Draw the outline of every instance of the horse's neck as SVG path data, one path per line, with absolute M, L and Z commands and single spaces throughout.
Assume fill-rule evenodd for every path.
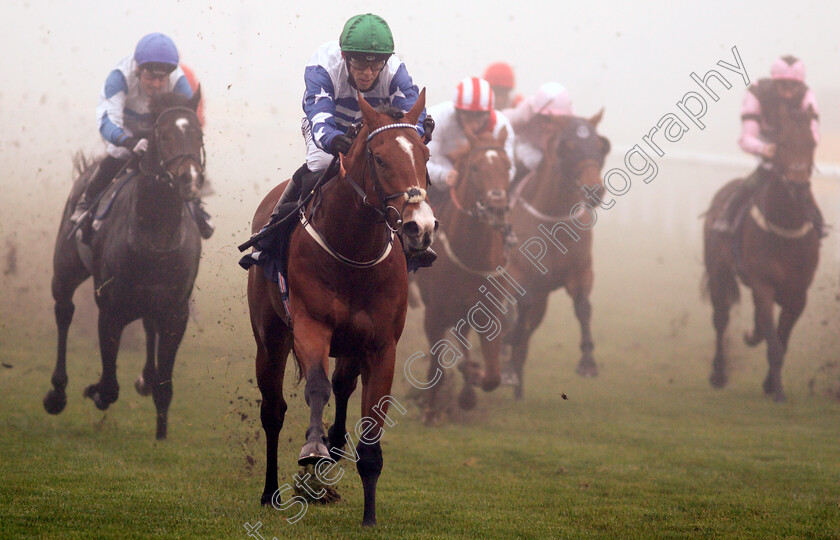
M 787 228 L 795 228 L 802 225 L 808 218 L 803 204 L 791 197 L 789 192 L 780 180 L 774 179 L 765 181 L 763 188 L 758 193 L 756 199 L 758 206 L 766 218 L 775 225 Z
M 353 189 L 346 178 L 336 177 L 324 187 L 313 222 L 318 231 L 323 235 L 330 246 L 346 257 L 361 260 L 367 260 L 377 256 L 382 249 L 386 233 L 385 225 L 373 210 L 365 205 L 361 197 Z M 362 189 L 370 186 L 371 180 L 364 181 L 364 169 L 360 167 L 349 173 Z M 378 197 L 374 194 L 368 194 L 368 201 L 372 204 L 378 204 Z
M 529 182 L 523 189 L 522 198 L 535 208 L 545 214 L 555 216 L 567 215 L 571 208 L 582 199 L 582 193 L 576 193 L 573 188 L 571 179 L 564 178 L 561 174 L 553 172 L 541 164 Z
M 134 199 L 133 212 L 133 220 L 140 229 L 148 231 L 171 231 L 180 226 L 184 202 L 173 189 L 166 184 L 158 181 L 154 178 L 145 175 L 138 178 Z

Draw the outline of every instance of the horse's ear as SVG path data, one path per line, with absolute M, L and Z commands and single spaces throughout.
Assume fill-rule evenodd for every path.
M 602 106 L 602 109 L 596 114 L 588 120 L 590 124 L 594 127 L 597 127 L 598 124 L 602 119 L 604 113 L 604 109 Z
M 369 126 L 372 125 L 372 121 L 375 116 L 376 112 L 371 106 L 364 98 L 360 90 L 357 95 L 360 108 L 364 119 L 364 123 Z
M 425 107 L 425 86 L 420 92 L 417 100 L 411 109 L 406 115 L 407 123 L 416 124 L 418 120 L 420 115 Z
M 201 88 L 199 84 L 195 91 L 193 95 L 188 102 L 190 109 L 191 107 L 195 112 L 201 99 Z

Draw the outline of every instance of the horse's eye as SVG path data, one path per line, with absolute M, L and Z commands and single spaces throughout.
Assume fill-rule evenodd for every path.
M 380 167 L 385 167 L 385 163 L 379 156 L 375 155 L 374 154 L 374 159 L 376 164 Z

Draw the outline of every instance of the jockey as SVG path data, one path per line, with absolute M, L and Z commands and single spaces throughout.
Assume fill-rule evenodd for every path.
M 302 103 L 304 114 L 301 130 L 306 144 L 306 163 L 296 171 L 277 204 L 266 227 L 290 214 L 298 205 L 299 194 L 309 192 L 336 155 L 347 153 L 353 140 L 345 134 L 362 118 L 357 96 L 359 91 L 374 108 L 385 103 L 407 113 L 419 97 L 419 91 L 401 60 L 394 55 L 394 40 L 387 22 L 379 16 L 369 13 L 351 17 L 345 24 L 338 41 L 330 41 L 321 46 L 310 59 L 304 73 L 305 90 Z M 433 129 L 433 123 L 423 111 L 416 127 L 421 136 Z M 261 249 L 270 250 L 273 244 L 271 237 L 266 237 L 258 244 Z M 417 255 L 421 257 L 435 256 L 429 249 Z
M 493 90 L 495 101 L 495 107 L 499 110 L 503 110 L 518 105 L 523 99 L 521 94 L 511 95 L 515 86 L 515 76 L 513 70 L 509 64 L 502 62 L 497 62 L 488 66 L 485 71 L 483 77 L 490 85 Z
M 561 84 L 557 82 L 547 82 L 540 86 L 536 93 L 521 101 L 515 108 L 506 109 L 502 112 L 507 116 L 517 133 L 516 146 L 517 164 L 520 170 L 517 178 L 521 178 L 538 167 L 542 161 L 544 148 L 547 142 L 546 138 L 550 132 L 546 129 L 546 122 L 556 117 L 573 115 L 572 104 L 568 90 Z
M 77 223 L 89 216 L 92 203 L 114 178 L 117 173 L 133 155 L 140 155 L 148 149 L 148 138 L 154 128 L 150 110 L 151 98 L 162 92 L 173 91 L 191 97 L 193 93 L 183 71 L 178 67 L 179 55 L 174 42 L 168 37 L 159 33 L 152 33 L 142 37 L 136 46 L 134 54 L 121 60 L 108 76 L 100 93 L 97 109 L 97 118 L 100 132 L 107 145 L 107 155 L 103 158 L 76 205 L 71 221 Z M 193 209 L 201 236 L 206 239 L 212 235 L 214 228 L 209 217 L 196 202 Z
M 487 80 L 474 77 L 463 79 L 458 83 L 453 101 L 443 102 L 429 108 L 429 114 L 435 118 L 435 137 L 428 145 L 431 154 L 427 166 L 430 182 L 429 196 L 434 205 L 438 205 L 445 199 L 449 189 L 457 185 L 458 173 L 448 156 L 452 152 L 468 142 L 465 131 L 469 131 L 476 135 L 491 131 L 495 137 L 505 127 L 508 133 L 505 143 L 505 150 L 512 165 L 514 161 L 514 130 L 507 118 L 500 112 L 494 109 L 494 94 Z M 514 177 L 515 167 L 511 166 L 510 179 Z
M 819 143 L 819 118 L 817 105 L 813 92 L 805 83 L 805 68 L 801 60 L 788 55 L 776 59 L 771 67 L 771 77 L 762 79 L 749 87 L 741 107 L 742 131 L 738 144 L 744 151 L 759 158 L 760 164 L 756 172 L 744 180 L 742 187 L 728 202 L 721 216 L 713 225 L 713 229 L 721 233 L 733 234 L 739 220 L 740 210 L 753 193 L 762 173 L 772 169 L 772 160 L 776 151 L 775 141 L 778 137 L 780 111 L 784 109 L 791 110 L 812 111 L 811 130 L 815 143 Z M 823 218 L 819 209 L 812 198 L 811 216 L 818 233 L 823 236 Z

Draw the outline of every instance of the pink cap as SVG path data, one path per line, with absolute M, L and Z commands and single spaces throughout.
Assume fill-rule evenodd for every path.
M 785 79 L 805 82 L 805 69 L 802 61 L 792 56 L 787 55 L 776 59 L 772 65 L 771 70 L 771 79 Z

